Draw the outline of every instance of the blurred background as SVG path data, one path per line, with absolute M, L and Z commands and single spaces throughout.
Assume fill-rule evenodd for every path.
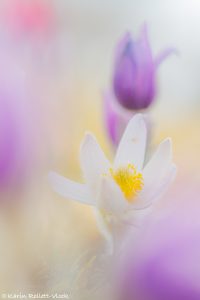
M 152 135 L 153 143 L 157 143 L 167 136 L 173 137 L 174 160 L 178 166 L 177 178 L 170 192 L 159 206 L 160 211 L 170 210 L 176 197 L 180 203 L 182 186 L 187 186 L 189 190 L 199 183 L 200 120 L 200 36 L 198 32 L 200 25 L 200 2 L 196 0 L 171 0 L 167 1 L 125 0 L 111 1 L 93 0 L 0 0 L 0 228 L 0 292 L 11 293 L 18 292 L 58 292 L 71 291 L 77 262 L 86 253 L 92 249 L 101 249 L 102 239 L 97 230 L 92 212 L 89 208 L 61 198 L 54 193 L 48 183 L 47 177 L 49 170 L 54 170 L 73 179 L 82 180 L 79 164 L 79 145 L 86 130 L 93 131 L 106 153 L 112 158 L 114 150 L 106 133 L 103 114 L 103 92 L 111 86 L 114 63 L 114 50 L 119 39 L 126 30 L 131 31 L 135 38 L 143 22 L 147 22 L 150 43 L 154 56 L 167 47 L 176 48 L 177 54 L 169 56 L 157 70 L 157 92 L 155 101 L 149 110 L 153 123 Z M 82 297 L 77 293 L 74 299 L 90 299 Z M 199 197 L 197 192 L 192 198 Z

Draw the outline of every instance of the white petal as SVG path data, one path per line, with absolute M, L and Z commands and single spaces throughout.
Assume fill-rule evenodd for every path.
M 108 177 L 102 177 L 99 194 L 98 197 L 98 205 L 99 209 L 102 209 L 111 214 L 120 214 L 124 212 L 127 208 L 128 207 L 128 203 L 125 199 L 120 189 L 113 179 Z
M 143 210 L 149 208 L 149 207 L 151 204 L 149 193 L 148 195 L 145 190 L 145 192 L 142 192 L 144 191 L 140 192 L 138 196 L 136 196 L 132 203 L 130 207 L 130 210 Z
M 54 172 L 50 172 L 49 175 L 49 180 L 54 190 L 60 195 L 66 198 L 72 199 L 89 205 L 94 205 L 93 201 L 92 201 L 90 193 L 86 185 L 74 182 Z
M 139 170 L 141 170 L 144 162 L 145 151 L 146 145 L 146 141 L 147 135 L 145 122 L 142 115 L 141 114 L 137 114 L 130 120 L 125 131 L 118 147 L 117 153 L 115 158 L 114 167 L 118 167 L 122 165 L 127 165 L 125 164 L 131 163 Z
M 100 178 L 103 174 L 108 173 L 109 167 L 110 169 L 110 164 L 108 160 L 104 154 L 102 150 L 98 144 L 95 138 L 92 134 L 87 133 L 82 143 L 81 147 L 80 156 L 80 160 L 83 173 L 86 181 L 89 185 L 93 187 L 93 191 L 98 189 L 98 183 Z
M 152 210 L 152 206 L 150 206 L 145 209 L 137 210 L 129 210 L 125 215 L 124 213 L 123 221 L 125 224 L 130 225 L 136 227 L 140 227 L 146 218 L 151 214 Z
M 152 185 L 151 189 L 144 189 L 138 196 L 136 200 L 133 204 L 133 209 L 143 209 L 148 208 L 151 204 L 159 199 L 166 191 L 175 177 L 177 168 L 176 167 L 175 165 L 171 163 L 168 167 L 164 176 L 155 183 Z
M 161 143 L 160 144 L 157 149 L 154 155 L 153 156 L 144 168 L 143 172 L 144 182 L 144 188 L 149 190 L 160 180 L 162 180 L 162 176 L 164 176 L 166 171 L 167 171 L 172 159 L 172 150 L 171 139 L 168 138 Z
M 144 183 L 144 187 L 143 189 L 134 200 L 132 205 L 133 209 L 142 209 L 146 208 L 157 198 L 159 198 L 162 193 L 166 190 L 173 178 L 175 173 L 176 173 L 176 169 L 175 165 L 171 163 L 172 157 L 172 149 L 171 140 L 168 138 L 161 143 L 153 156 L 149 162 L 148 162 L 143 171 Z
M 173 181 L 175 178 L 177 172 L 177 168 L 176 165 L 172 164 L 171 164 L 166 173 L 166 174 L 156 187 L 154 191 L 152 189 L 152 192 L 150 196 L 151 200 L 151 202 L 155 202 L 156 201 L 166 192 L 170 185 Z

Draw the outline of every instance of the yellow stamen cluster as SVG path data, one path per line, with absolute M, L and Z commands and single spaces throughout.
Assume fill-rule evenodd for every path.
M 127 201 L 132 202 L 133 198 L 133 197 L 137 195 L 139 191 L 141 191 L 144 185 L 144 182 L 142 174 L 138 172 L 137 171 L 134 165 L 130 164 L 129 164 L 125 167 L 121 167 L 115 171 L 111 168 L 110 167 L 110 171 L 111 175 L 120 188 L 127 200 Z

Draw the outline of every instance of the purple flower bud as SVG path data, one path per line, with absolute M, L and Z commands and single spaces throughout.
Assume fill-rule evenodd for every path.
M 156 72 L 156 68 L 158 64 L 158 60 L 154 60 L 152 54 L 151 48 L 148 39 L 147 30 L 146 26 L 143 26 L 139 37 L 137 40 L 133 40 L 130 33 L 126 33 L 122 40 L 120 42 L 117 47 L 114 71 L 113 82 L 113 86 L 114 92 L 120 104 L 126 108 L 135 110 L 139 110 L 147 108 L 150 106 L 154 99 L 156 90 L 156 77 L 155 79 Z M 162 60 L 160 58 L 159 62 Z

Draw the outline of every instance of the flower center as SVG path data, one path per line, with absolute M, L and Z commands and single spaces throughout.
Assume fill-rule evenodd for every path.
M 130 164 L 129 164 L 125 167 L 121 167 L 115 171 L 111 168 L 110 169 L 110 173 L 113 178 L 120 188 L 128 202 L 132 202 L 133 197 L 137 195 L 139 191 L 141 191 L 144 185 L 144 182 L 142 174 L 138 172 L 137 171 L 134 165 Z

